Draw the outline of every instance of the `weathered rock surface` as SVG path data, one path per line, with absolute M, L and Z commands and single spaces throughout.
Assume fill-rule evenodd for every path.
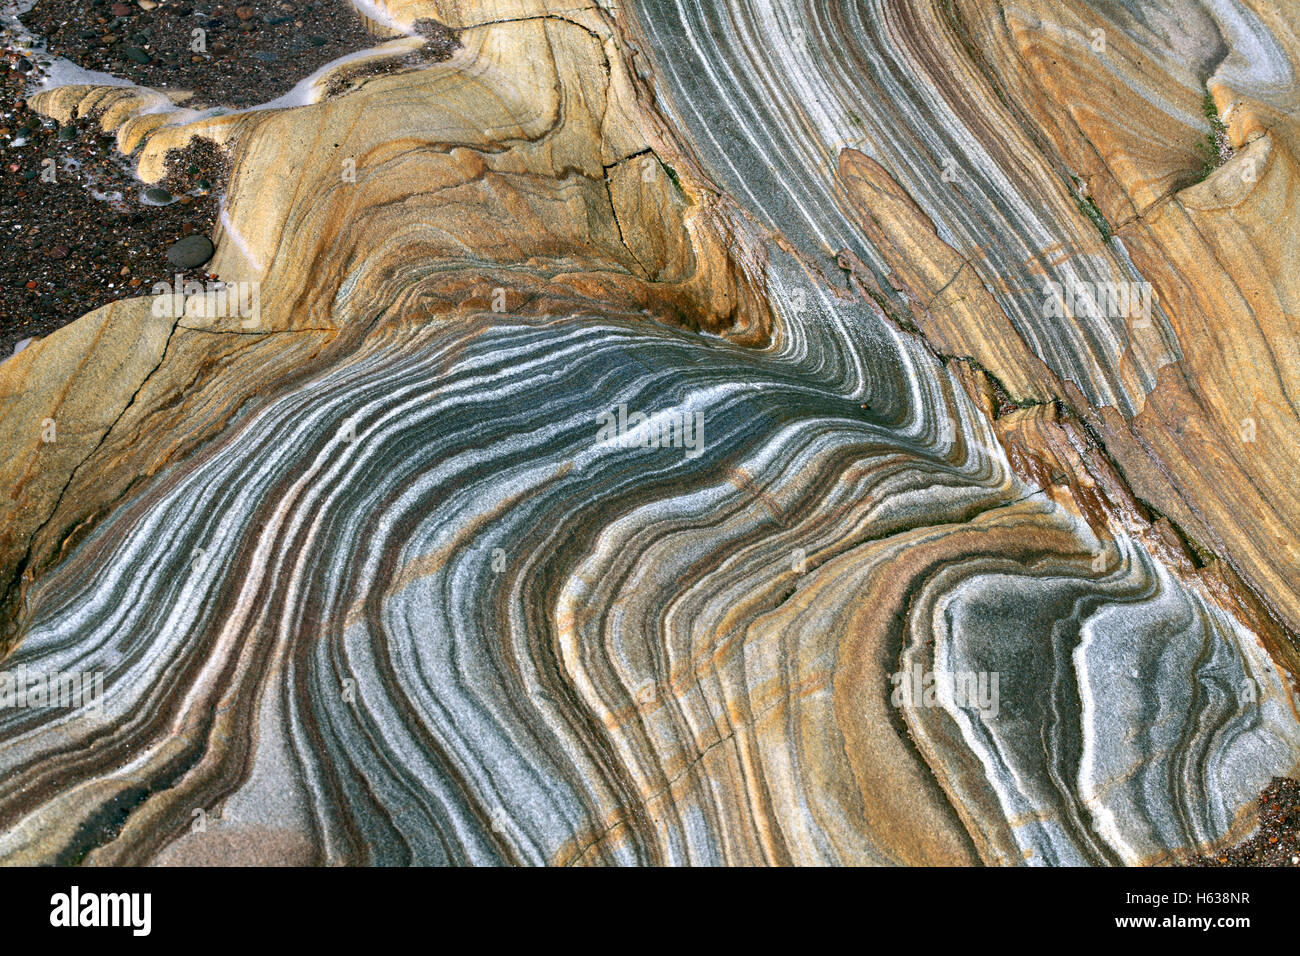
M 202 116 L 144 89 L 61 86 L 32 99 L 54 119 L 96 115 L 150 183 L 161 179 L 168 151 L 201 136 L 230 151 L 234 166 L 209 271 L 258 291 L 252 312 L 195 295 L 173 315 L 148 295 L 93 312 L 0 365 L 0 432 L 8 496 L 0 501 L 6 669 L 103 672 L 100 707 L 0 709 L 0 859 L 11 862 L 1155 864 L 1238 840 L 1251 829 L 1256 793 L 1300 765 L 1295 631 L 1300 624 L 1293 283 L 1297 37 L 1269 4 L 1116 14 L 1105 3 L 805 4 L 758 0 L 597 2 L 425 0 L 386 8 L 400 28 L 429 17 L 460 32 L 450 59 L 424 63 L 416 35 L 336 66 L 279 108 Z M 1053 307 L 1047 284 L 1150 284 L 1150 314 Z M 1231 156 L 1205 174 L 1206 88 L 1223 118 Z M 601 433 L 602 414 L 645 416 L 625 441 Z

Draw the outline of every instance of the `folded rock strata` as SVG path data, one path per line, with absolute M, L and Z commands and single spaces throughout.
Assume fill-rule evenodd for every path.
M 57 87 L 32 99 L 48 116 L 97 116 L 148 181 L 162 177 L 167 152 L 202 136 L 232 157 L 212 273 L 260 288 L 260 314 L 160 316 L 148 296 L 102 307 L 0 365 L 0 432 L 10 493 L 0 514 L 9 672 L 102 672 L 107 692 L 94 708 L 0 709 L 0 859 L 10 863 L 1153 864 L 1237 841 L 1251 829 L 1257 792 L 1299 767 L 1294 377 L 1290 197 L 1297 41 L 1285 16 L 1261 2 L 1115 12 L 1106 4 L 899 3 L 643 0 L 634 4 L 428 0 L 387 5 L 397 27 L 430 17 L 460 32 L 450 59 L 422 61 L 419 37 L 402 37 L 321 75 L 293 103 L 240 113 L 195 114 L 138 88 Z M 1129 315 L 1045 314 L 1043 284 L 1123 282 L 1153 286 L 1149 325 Z M 1223 117 L 1232 156 L 1202 179 L 1205 92 Z M 599 422 L 622 411 L 673 441 L 609 440 Z M 972 688 L 929 677 L 971 674 Z

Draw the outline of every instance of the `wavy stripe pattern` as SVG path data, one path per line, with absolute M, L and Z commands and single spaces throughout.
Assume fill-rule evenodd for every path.
M 953 104 L 968 76 L 936 88 L 942 41 L 909 23 L 906 4 L 646 1 L 624 19 L 538 4 L 468 36 L 460 58 L 303 107 L 361 129 L 399 89 L 438 116 L 400 108 L 392 140 L 360 151 L 394 166 L 349 193 L 332 168 L 277 198 L 286 219 L 381 243 L 321 243 L 313 257 L 278 218 L 248 219 L 260 156 L 278 156 L 295 112 L 269 112 L 242 129 L 236 221 L 277 277 L 264 333 L 180 326 L 161 342 L 156 389 L 147 374 L 109 431 L 166 422 L 149 411 L 191 407 L 204 437 L 128 483 L 24 590 L 20 642 L 4 667 L 34 673 L 103 672 L 107 693 L 91 707 L 0 709 L 0 860 L 7 863 L 634 864 L 1155 864 L 1241 836 L 1255 796 L 1271 777 L 1300 767 L 1300 698 L 1238 609 L 1226 608 L 1118 509 L 1102 507 L 1102 481 L 1082 467 L 1067 476 L 1003 449 L 1018 410 L 972 363 L 941 359 L 900 317 L 913 305 L 859 200 L 905 196 L 953 249 L 995 238 L 984 265 L 1008 275 L 1075 236 L 1040 168 L 1025 170 L 993 121 Z M 1152 387 L 1158 362 L 1116 373 L 1117 327 L 1051 328 L 1012 287 L 985 289 L 1040 360 L 1127 415 Z M 644 109 L 613 51 L 626 36 L 645 44 L 667 119 Z M 697 421 L 699 444 L 609 441 L 604 414 L 645 415 L 636 439 L 667 422 Z M 1109 247 L 1070 259 L 1079 277 L 1127 268 Z M 484 276 L 529 308 L 505 315 L 483 304 Z M 649 146 L 612 127 L 621 110 L 656 132 Z M 967 157 L 967 174 L 954 186 L 934 174 L 951 152 Z M 637 180 L 628 164 L 648 157 L 672 176 Z M 463 93 L 456 70 L 493 95 Z M 522 56 L 552 43 L 550 65 Z

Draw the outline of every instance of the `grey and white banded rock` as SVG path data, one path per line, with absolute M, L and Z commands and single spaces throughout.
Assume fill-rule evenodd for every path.
M 233 172 L 210 267 L 224 282 L 259 282 L 261 315 L 159 315 L 147 297 L 101 308 L 0 365 L 0 433 L 12 495 L 0 511 L 7 672 L 103 675 L 104 696 L 81 706 L 0 708 L 0 860 L 7 863 L 632 864 L 1154 864 L 1213 848 L 1249 832 L 1255 794 L 1300 765 L 1300 700 L 1293 681 L 1292 566 L 1256 559 L 1278 525 L 1253 525 L 1171 456 L 1174 377 L 1188 352 L 1186 304 L 1161 287 L 1149 346 L 1134 348 L 1125 317 L 1045 317 L 1041 281 L 1145 281 L 1156 240 L 1185 257 L 1172 226 L 1134 254 L 1115 216 L 1123 183 L 1097 180 L 1094 207 L 1072 194 L 1053 101 L 1010 58 L 1027 36 L 998 32 L 995 4 L 640 0 L 611 6 L 535 0 L 400 2 L 386 8 L 400 27 L 428 16 L 461 32 L 448 61 L 389 69 L 382 62 L 423 42 L 406 36 L 319 77 L 293 104 L 200 117 L 139 90 L 61 87 L 33 100 L 59 119 L 96 109 L 147 178 L 160 178 L 168 150 L 203 135 L 230 151 Z M 1203 50 L 1211 34 L 1180 38 L 1151 12 L 1109 26 L 1112 48 L 1145 47 L 1166 73 L 1115 62 L 1108 75 L 1169 107 L 1156 164 L 1176 164 L 1189 77 L 1161 45 Z M 1274 462 L 1222 451 L 1213 462 L 1266 473 Z M 1295 38 L 1273 23 L 1281 62 L 1294 63 Z M 1176 387 L 1214 397 L 1204 368 Z M 1112 16 L 1072 2 L 1070 16 Z M 1118 121 L 1090 116 L 1089 136 Z M 1282 91 L 1255 94 L 1284 111 Z

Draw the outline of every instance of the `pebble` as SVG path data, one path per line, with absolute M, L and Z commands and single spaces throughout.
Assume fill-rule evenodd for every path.
M 173 198 L 169 191 L 160 187 L 152 187 L 145 190 L 145 198 L 152 202 L 160 204 L 167 204 L 171 202 Z
M 122 49 L 122 54 L 126 57 L 134 62 L 144 65 L 150 64 L 152 60 L 148 53 L 136 47 L 128 46 Z
M 160 4 L 155 0 L 137 0 L 139 6 L 144 10 L 151 11 L 157 8 Z
M 236 16 L 241 20 L 249 20 L 255 16 L 256 14 L 253 8 L 245 5 L 242 5 L 235 8 Z
M 64 125 L 58 129 L 57 139 L 61 141 L 70 141 L 75 139 L 77 134 L 76 127 L 69 125 Z
M 49 250 L 48 257 L 52 259 L 59 260 L 66 258 L 69 253 L 68 247 L 61 245 L 56 245 Z
M 125 3 L 117 2 L 110 5 L 110 12 L 116 17 L 127 17 L 135 12 L 134 8 Z
M 201 235 L 191 235 L 172 244 L 166 251 L 166 258 L 174 266 L 185 269 L 194 268 L 204 264 L 210 259 L 214 251 L 213 243 L 205 236 Z

